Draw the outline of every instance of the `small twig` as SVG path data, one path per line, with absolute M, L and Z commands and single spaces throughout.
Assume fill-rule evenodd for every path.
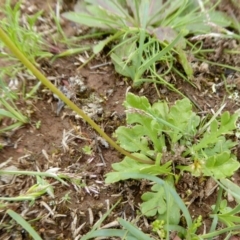
M 90 69 L 91 70 L 101 67 L 109 65 L 111 65 L 111 62 L 108 62 L 100 64 L 93 66 L 91 66 Z
M 102 161 L 104 165 L 105 167 L 106 165 L 106 163 L 104 158 L 102 152 L 101 148 L 99 146 L 97 137 L 95 134 L 95 140 L 96 148 L 98 152 L 98 154 Z
M 185 93 L 186 95 L 197 108 L 201 111 L 203 111 L 203 110 L 200 106 L 189 94 Z
M 190 38 L 190 40 L 201 40 L 214 37 L 217 38 L 226 38 L 226 35 L 218 33 L 209 33 L 207 34 L 203 34 L 195 36 Z M 230 33 L 227 35 L 232 35 L 234 34 L 228 31 Z

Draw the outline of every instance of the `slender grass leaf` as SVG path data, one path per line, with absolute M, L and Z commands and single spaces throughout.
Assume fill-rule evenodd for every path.
M 121 229 L 119 232 L 113 231 L 115 232 L 112 232 L 109 230 L 108 229 L 104 230 L 97 230 L 101 225 L 103 221 L 108 217 L 113 210 L 119 203 L 122 200 L 120 199 L 102 216 L 98 221 L 97 221 L 89 232 L 80 239 L 82 240 L 86 240 L 90 239 L 94 237 L 103 236 L 109 236 L 108 234 L 117 234 L 116 236 L 122 236 L 123 232 Z M 115 236 L 114 235 L 110 235 L 111 236 Z M 115 229 L 110 229 L 113 230 Z M 102 234 L 104 235 L 101 235 Z
M 3 109 L 0 109 L 0 119 L 3 115 L 3 117 L 7 117 L 13 119 L 18 120 L 18 119 L 15 115 L 10 112 Z
M 21 123 L 26 123 L 28 122 L 28 118 L 23 115 L 18 109 L 12 100 L 11 103 L 14 106 L 12 107 L 5 99 L 1 98 L 0 97 L 0 101 L 7 110 L 13 115 L 14 115 L 14 119 L 18 119 L 16 120 L 23 122 Z
M 146 29 L 147 27 L 148 20 L 150 15 L 149 14 L 149 7 L 150 1 L 143 1 L 145 0 L 141 1 L 140 2 L 138 10 L 140 12 L 138 13 L 140 17 L 140 26 L 142 29 Z
M 153 239 L 149 237 L 149 236 L 145 234 L 137 228 L 132 224 L 128 222 L 121 218 L 118 219 L 118 220 L 121 225 L 131 233 L 131 235 L 132 235 L 138 240 L 153 240 Z
M 89 46 L 85 46 L 87 47 L 73 48 L 69 49 L 60 53 L 59 55 L 58 53 L 56 57 L 63 57 L 72 55 L 80 53 L 91 49 Z
M 88 237 L 84 236 L 81 240 L 86 240 L 98 237 L 106 237 L 104 238 L 111 237 L 118 237 L 125 240 L 138 240 L 133 236 L 129 234 L 127 230 L 113 229 L 100 229 L 95 231 Z
M 138 76 L 141 76 L 152 64 L 158 60 L 162 59 L 160 58 L 162 57 L 171 51 L 172 48 L 174 47 L 181 37 L 181 34 L 179 34 L 170 44 L 161 51 L 158 53 L 154 55 L 153 56 L 151 59 L 146 59 L 148 60 L 144 62 L 138 70 Z
M 206 234 L 199 235 L 199 237 L 201 237 L 203 239 L 207 239 L 215 237 L 228 232 L 235 231 L 239 231 L 240 227 L 240 225 L 236 225 L 234 226 L 228 227 L 217 231 Z
M 15 130 L 21 127 L 23 124 L 22 122 L 17 122 L 13 124 L 4 128 L 2 128 L 0 129 L 0 133 L 6 133 L 4 132 Z
M 102 51 L 104 47 L 112 41 L 114 41 L 114 40 L 119 38 L 122 34 L 122 32 L 120 31 L 118 32 L 117 32 L 113 35 L 112 35 L 101 41 L 96 45 L 93 48 L 94 55 L 95 54 L 97 54 Z
M 8 209 L 7 212 L 8 215 L 10 216 L 20 225 L 32 236 L 34 240 L 42 240 L 42 239 L 38 234 L 31 226 L 29 223 L 18 214 L 12 210 Z

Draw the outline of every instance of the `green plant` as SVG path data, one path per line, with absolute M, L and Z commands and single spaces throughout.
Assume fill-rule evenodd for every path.
M 174 199 L 172 195 L 166 192 L 163 186 L 158 184 L 154 184 L 151 188 L 151 191 L 149 192 L 144 193 L 141 197 L 143 201 L 143 202 L 140 206 L 140 207 L 142 214 L 148 217 L 152 217 L 156 216 L 158 220 L 162 222 L 160 223 L 166 223 L 166 222 L 168 218 L 168 224 L 173 225 L 178 225 L 180 221 L 180 209 L 178 205 L 176 204 Z M 172 187 L 174 188 L 174 185 L 173 178 L 171 177 L 164 180 Z M 163 232 L 163 229 L 162 231 L 159 232 Z
M 158 74 L 155 68 L 157 63 L 161 64 L 165 63 L 169 69 L 173 68 L 174 62 L 179 62 L 182 66 L 187 76 L 186 80 L 190 79 L 193 73 L 190 65 L 187 60 L 187 54 L 183 50 L 187 44 L 186 36 L 190 34 L 194 35 L 212 32 L 211 28 L 213 24 L 218 32 L 220 28 L 224 34 L 228 32 L 223 28 L 229 26 L 230 22 L 223 14 L 215 10 L 218 3 L 207 10 L 207 11 L 196 1 L 185 0 L 181 1 L 176 0 L 172 1 L 140 0 L 142 1 L 118 0 L 107 1 L 95 0 L 85 0 L 78 3 L 78 11 L 65 13 L 62 16 L 72 21 L 91 27 L 103 29 L 103 31 L 109 31 L 112 35 L 98 43 L 93 49 L 94 54 L 98 53 L 107 45 L 112 42 L 111 58 L 115 66 L 116 71 L 125 76 L 129 77 L 136 83 L 140 83 L 144 81 L 153 81 L 153 75 L 160 75 L 160 82 L 166 84 L 168 83 L 164 80 L 167 70 L 162 74 Z M 145 74 L 150 74 L 150 77 L 144 77 Z M 175 68 L 176 72 L 184 76 Z
M 20 195 L 16 197 L 0 197 L 0 200 L 3 201 L 31 201 L 31 204 L 33 204 L 36 199 L 47 193 L 52 197 L 54 197 L 53 188 L 49 183 L 47 183 L 49 182 L 38 175 L 36 177 L 37 180 L 36 181 L 37 183 L 30 187 L 26 192 L 26 193 Z M 10 175 L 8 174 L 23 174 L 25 173 L 21 171 L 5 171 L 1 170 L 0 172 L 0 176 L 2 174 Z M 36 175 L 36 173 L 29 172 L 24 172 L 29 175 L 32 173 L 32 175 Z M 48 175 L 46 172 L 46 174 L 42 173 L 41 175 Z M 50 176 L 52 176 L 51 173 Z M 62 179 L 61 182 L 63 182 Z
M 34 240 L 42 240 L 42 239 L 29 223 L 18 214 L 12 210 L 8 209 L 10 210 L 7 210 L 7 214 L 20 225 L 32 236 Z
M 84 153 L 84 154 L 88 155 L 92 155 L 93 151 L 91 146 L 89 145 L 85 145 L 82 149 Z
M 66 45 L 68 49 L 63 51 L 62 52 L 57 54 L 53 57 L 51 61 L 54 61 L 56 58 L 61 57 L 69 56 L 75 54 L 88 50 L 92 49 L 91 48 L 90 46 L 83 46 L 79 47 L 79 41 L 80 41 L 82 37 L 77 37 L 79 38 L 74 37 L 68 38 L 65 33 L 60 23 L 60 13 L 59 6 L 60 2 L 57 3 L 56 12 L 53 11 L 52 8 L 49 8 L 50 16 L 53 20 L 57 29 L 57 33 L 55 37 L 54 35 L 52 39 L 56 45 L 60 42 Z M 89 37 L 87 36 L 83 36 L 87 38 Z
M 171 161 L 175 164 L 178 169 L 191 172 L 195 176 L 211 176 L 220 179 L 230 176 L 238 169 L 240 165 L 235 156 L 230 151 L 237 143 L 229 139 L 227 140 L 225 136 L 231 134 L 236 128 L 236 122 L 239 116 L 238 112 L 231 115 L 225 111 L 218 119 L 216 115 L 202 127 L 200 117 L 195 114 L 192 110 L 192 105 L 188 99 L 178 100 L 174 106 L 168 107 L 167 103 L 163 101 L 159 101 L 151 105 L 146 97 L 139 97 L 129 92 L 124 103 L 127 110 L 127 121 L 128 127 L 121 126 L 116 131 L 116 136 L 120 145 L 127 150 L 144 159 L 155 161 L 155 165 L 144 165 L 136 163 L 127 157 L 120 163 L 113 164 L 113 169 L 117 171 L 131 171 L 148 173 L 153 175 L 166 174 L 171 172 Z M 115 172 L 107 174 L 107 180 L 112 181 L 120 180 Z M 206 121 L 203 118 L 202 122 Z
M 190 172 L 193 176 L 210 176 L 217 180 L 218 178 L 222 180 L 233 175 L 240 165 L 235 156 L 231 151 L 237 143 L 225 137 L 232 135 L 236 127 L 236 122 L 239 116 L 238 111 L 231 116 L 228 111 L 221 114 L 221 108 L 210 120 L 206 116 L 203 120 L 193 112 L 191 102 L 187 99 L 178 100 L 173 106 L 169 107 L 165 101 L 159 101 L 151 105 L 146 97 L 138 97 L 131 93 L 128 93 L 125 101 L 127 127 L 121 126 L 117 129 L 115 135 L 121 147 L 131 152 L 136 156 L 140 158 L 155 161 L 155 165 L 144 164 L 136 162 L 126 156 L 122 162 L 111 164 L 114 172 L 106 174 L 106 182 L 111 183 L 125 179 L 124 175 L 129 173 L 134 174 L 168 175 L 166 181 L 173 186 L 171 168 L 172 162 L 178 170 Z M 174 198 L 166 193 L 161 185 L 154 184 L 151 189 L 152 191 L 144 193 L 142 196 L 141 212 L 148 217 L 154 216 L 168 224 L 178 225 L 180 218 L 180 210 L 176 204 Z M 197 227 L 189 228 L 189 234 L 195 234 Z M 172 211 L 168 211 L 167 205 Z M 236 191 L 232 185 L 233 192 Z M 224 220 L 219 217 L 220 222 Z M 230 185 L 229 183 L 223 183 Z
M 69 195 L 70 192 L 69 192 L 64 195 L 59 203 L 63 202 L 66 203 L 71 203 L 71 197 Z
M 164 221 L 162 220 L 158 220 L 158 219 L 153 222 L 152 223 L 153 232 L 156 232 L 160 238 L 161 239 L 165 238 L 165 230 L 163 229 L 164 223 Z
M 18 99 L 18 95 L 14 92 L 9 89 L 3 82 L 0 78 L 0 121 L 3 121 L 3 119 L 8 118 L 12 120 L 12 123 L 6 127 L 0 128 L 0 133 L 4 133 L 8 131 L 12 131 L 15 130 L 25 124 L 29 122 L 29 119 L 23 114 L 21 112 L 15 103 Z
M 9 36 L 14 43 L 28 58 L 31 62 L 37 65 L 36 58 L 52 57 L 52 54 L 41 49 L 46 45 L 46 43 L 41 35 L 37 30 L 35 26 L 38 19 L 42 14 L 42 10 L 33 15 L 28 15 L 25 19 L 21 18 L 21 11 L 20 7 L 21 5 L 21 1 L 19 1 L 12 7 L 10 0 L 6 0 L 5 5 L 0 11 L 4 17 L 0 21 L 1 26 L 4 31 L 8 32 Z M 4 59 L 8 62 L 10 61 L 10 66 L 8 66 L 9 70 L 8 73 L 12 76 L 16 75 L 16 74 L 21 68 L 15 57 L 5 50 L 4 45 L 0 42 L 0 57 Z M 15 67 L 12 65 L 15 64 Z
M 117 219 L 123 228 L 124 229 L 102 229 L 96 230 L 100 225 L 104 219 L 108 216 L 111 210 L 110 210 L 105 214 L 104 214 L 103 218 L 95 224 L 91 231 L 84 236 L 81 240 L 85 240 L 96 237 L 107 237 L 114 236 L 132 240 L 146 239 L 153 240 L 150 236 L 145 234 L 131 223 L 123 219 Z M 170 194 L 174 199 L 175 203 L 181 210 L 183 214 L 186 219 L 187 225 L 190 228 L 192 225 L 192 221 L 188 210 L 181 199 L 173 188 L 166 182 L 161 179 L 151 175 L 147 174 L 125 173 L 121 173 L 121 179 L 130 179 L 128 178 L 137 179 L 146 179 L 154 182 L 159 185 L 164 187 L 164 190 L 168 197 Z M 176 230 L 183 233 L 183 234 L 187 234 L 186 230 L 180 226 L 172 225 L 168 225 L 168 219 L 164 225 L 164 229 L 166 232 L 166 239 L 169 239 L 169 231 L 171 230 L 175 231 Z M 171 206 L 167 206 L 167 211 L 170 212 L 170 207 Z M 192 238 L 185 238 L 190 240 Z M 113 208 L 117 205 L 115 204 Z M 167 204 L 168 205 L 168 201 Z

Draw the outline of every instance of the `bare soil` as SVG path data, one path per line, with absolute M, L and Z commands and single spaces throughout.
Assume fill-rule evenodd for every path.
M 118 205 L 104 222 L 104 224 L 113 223 L 118 217 L 135 218 L 136 211 L 141 201 L 140 196 L 149 187 L 138 181 L 128 181 L 110 185 L 104 184 L 104 175 L 111 171 L 111 164 L 122 160 L 122 156 L 115 150 L 100 139 L 96 133 L 80 118 L 65 106 L 60 112 L 58 117 L 56 113 L 58 100 L 46 89 L 42 86 L 37 95 L 26 104 L 22 102 L 18 105 L 25 110 L 31 111 L 31 122 L 8 137 L 2 137 L 2 141 L 8 141 L 8 145 L 3 148 L 0 153 L 0 164 L 8 161 L 8 166 L 15 166 L 18 170 L 43 172 L 53 168 L 59 168 L 58 172 L 65 175 L 67 186 L 52 178 L 47 178 L 48 182 L 54 186 L 54 198 L 46 194 L 38 199 L 31 205 L 27 202 L 11 202 L 8 207 L 19 213 L 28 221 L 33 220 L 31 224 L 43 239 L 77 239 L 88 232 L 96 221 L 114 204 L 121 199 Z M 110 61 L 105 54 L 98 56 L 83 68 L 79 69 L 80 62 L 79 57 L 88 57 L 83 54 L 59 59 L 53 62 L 45 60 L 39 62 L 41 71 L 57 86 L 69 86 L 69 78 L 74 77 L 82 81 L 86 89 L 82 93 L 76 92 L 73 101 L 80 107 L 92 113 L 93 118 L 105 131 L 111 137 L 117 127 L 125 123 L 125 113 L 122 105 L 127 91 L 131 91 L 139 95 L 146 96 L 153 102 L 159 99 L 165 99 L 171 104 L 182 97 L 160 85 L 156 87 L 161 94 L 159 98 L 154 84 L 144 84 L 138 88 L 131 87 L 131 81 L 118 75 L 111 64 L 101 67 L 96 66 Z M 217 111 L 223 103 L 226 103 L 225 110 L 233 112 L 239 108 L 239 99 L 228 98 L 230 94 L 239 93 L 240 87 L 240 74 L 221 67 L 196 62 L 193 82 L 197 87 L 192 86 L 180 78 L 169 74 L 169 81 L 194 103 L 195 109 L 200 115 Z M 186 201 L 191 201 L 190 210 L 193 218 L 202 215 L 204 224 L 208 230 L 210 223 L 209 215 L 212 206 L 216 200 L 216 191 L 209 196 L 205 195 L 208 179 L 204 179 L 202 182 L 186 173 L 181 178 L 176 187 L 181 197 L 186 198 L 186 190 L 191 189 L 193 193 Z M 227 55 L 223 50 L 237 45 L 239 49 L 239 42 L 232 40 L 219 40 L 207 39 L 203 41 L 204 47 L 217 49 L 215 53 L 209 54 L 208 59 L 219 63 L 226 63 L 232 66 L 240 67 L 240 60 L 239 55 Z M 0 196 L 11 197 L 22 195 L 37 181 L 35 177 L 21 175 L 1 184 L 0 191 Z M 0 211 L 1 224 L 0 229 L 0 239 L 30 239 L 26 232 L 7 216 L 3 207 Z M 24 2 L 23 13 L 28 13 L 30 7 L 37 10 L 44 9 L 46 17 L 50 7 L 45 1 L 37 0 Z M 240 9 L 233 8 L 228 1 L 222 1 L 221 10 L 240 18 Z M 70 22 L 64 21 L 63 26 L 69 37 L 77 34 L 76 26 Z M 147 233 L 151 232 L 151 227 L 141 219 L 137 224 Z M 89 156 L 81 149 L 85 146 L 92 146 L 92 152 Z M 222 81 L 221 74 L 225 74 L 229 86 L 228 89 Z M 237 171 L 234 176 L 234 181 L 240 185 L 240 175 Z M 72 9 L 73 2 L 63 5 L 63 10 Z M 56 1 L 47 1 L 52 8 L 56 7 Z M 40 121 L 40 128 L 36 127 Z M 215 85 L 216 91 L 212 92 Z M 199 232 L 205 230 L 200 228 Z M 37 81 L 33 80 L 32 85 Z

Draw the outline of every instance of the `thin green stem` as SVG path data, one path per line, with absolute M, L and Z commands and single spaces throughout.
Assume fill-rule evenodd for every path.
M 5 32 L 0 28 L 0 38 L 12 52 L 39 80 L 55 94 L 66 104 L 73 110 L 76 112 L 89 124 L 113 147 L 118 151 L 124 155 L 129 157 L 139 162 L 145 163 L 148 164 L 154 164 L 154 161 L 140 159 L 134 156 L 116 144 L 116 142 L 111 139 L 98 125 L 79 108 L 71 101 L 59 90 L 34 66 L 14 44 Z

